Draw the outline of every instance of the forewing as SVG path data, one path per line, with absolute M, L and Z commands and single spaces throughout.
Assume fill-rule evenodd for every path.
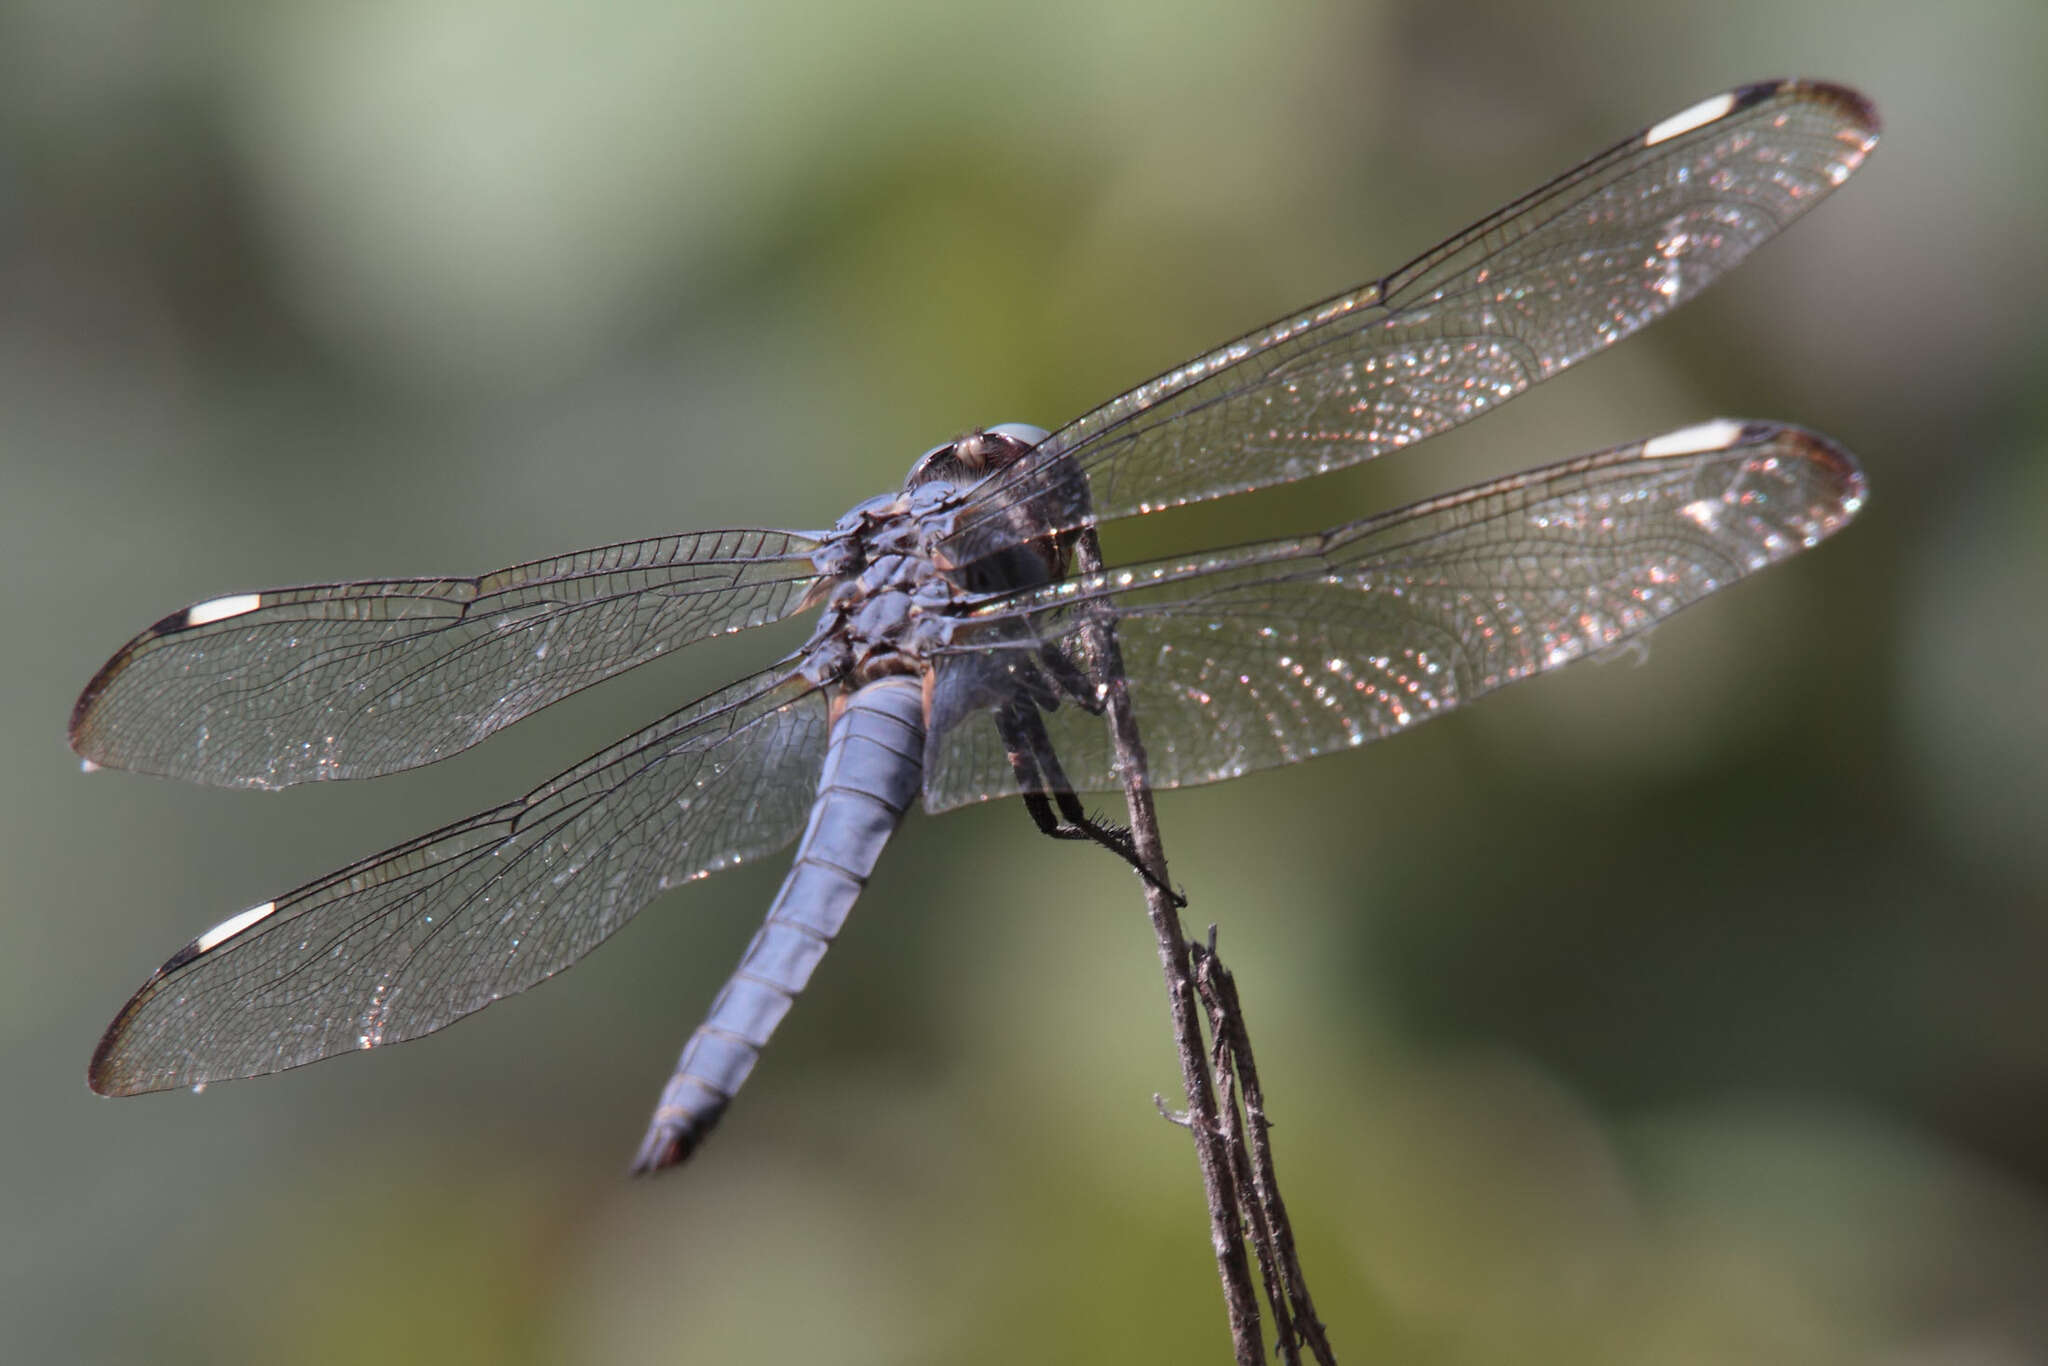
M 102 1094 L 128 1094 L 279 1071 L 343 1052 L 416 1037 L 552 975 L 595 946 L 660 891 L 775 850 L 802 830 L 813 796 L 827 734 L 825 699 L 806 680 L 767 673 L 716 692 L 602 752 L 520 799 L 365 859 L 225 922 L 180 950 L 137 992 L 108 1029 L 90 1066 L 89 1081 Z
M 1601 153 L 1380 280 L 1254 331 L 1122 395 L 1052 434 L 1034 457 L 982 483 L 958 514 L 948 556 L 962 565 L 1031 535 L 1298 480 L 1377 457 L 1476 417 L 1591 353 L 1617 342 L 1697 293 L 1849 177 L 1875 145 L 1879 121 L 1867 100 L 1846 88 L 1813 82 L 1769 82 L 1732 91 L 1695 106 Z
M 989 680 L 1029 671 L 1041 647 L 1085 659 L 1088 620 L 1112 613 L 1152 786 L 1161 789 L 1228 778 L 1389 736 L 1511 682 L 1612 647 L 1731 582 L 1813 545 L 1846 524 L 1861 506 L 1865 485 L 1853 457 L 1821 436 L 1791 427 L 1720 421 L 1493 482 L 1311 537 L 1122 570 L 1056 585 L 986 609 L 940 660 L 937 694 L 976 699 L 931 742 L 926 803 L 933 811 L 1015 792 L 1015 781 L 987 707 L 1002 694 Z M 1046 716 L 1054 748 L 1075 791 L 1117 788 L 1104 722 L 1068 701 Z
M 225 786 L 277 788 L 311 780 L 375 776 L 446 758 L 554 701 L 686 643 L 779 619 L 800 607 L 819 576 L 810 558 L 816 539 L 783 531 L 718 531 L 624 543 L 513 567 L 475 578 L 386 580 L 271 590 L 216 599 L 170 615 L 126 644 L 95 676 L 74 707 L 70 735 L 73 749 L 94 763 Z

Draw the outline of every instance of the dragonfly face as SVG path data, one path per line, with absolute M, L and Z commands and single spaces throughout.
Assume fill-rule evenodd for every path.
M 1381 279 L 1298 312 L 1187 362 L 1050 433 L 1015 423 L 981 430 L 925 453 L 898 492 L 866 501 L 825 532 L 725 530 L 632 541 L 471 577 L 378 580 L 233 594 L 170 614 L 115 653 L 78 699 L 70 739 L 90 763 L 257 789 L 390 773 L 452 755 L 552 702 L 684 644 L 818 608 L 819 628 L 797 653 L 682 708 L 516 799 L 378 854 L 226 919 L 179 950 L 128 1002 L 101 1040 L 88 1077 L 96 1091 L 125 1094 L 265 1073 L 426 1033 L 565 968 L 663 891 L 798 842 L 795 862 L 748 953 L 685 1050 L 635 1164 L 646 1171 L 682 1160 L 717 1120 L 844 921 L 902 813 L 1017 795 L 1046 834 L 1095 840 L 1131 859 L 1122 831 L 1090 821 L 1076 795 L 1118 785 L 1101 713 L 1107 667 L 1090 644 L 1112 632 L 1155 788 L 1211 781 L 1383 738 L 1520 678 L 1612 647 L 1731 581 L 1814 545 L 1856 515 L 1865 487 L 1852 457 L 1819 435 L 1777 423 L 1713 420 L 1308 535 L 1077 576 L 1071 551 L 1098 522 L 1297 480 L 1389 453 L 1476 416 L 1668 312 L 1844 181 L 1876 144 L 1876 114 L 1856 93 L 1819 82 L 1764 82 L 1706 100 L 1606 150 Z

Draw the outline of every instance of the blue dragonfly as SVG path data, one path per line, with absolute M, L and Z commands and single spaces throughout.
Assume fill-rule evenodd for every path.
M 235 593 L 174 612 L 123 645 L 78 698 L 69 739 L 89 764 L 258 790 L 387 774 L 446 758 L 566 696 L 695 641 L 814 611 L 818 627 L 797 651 L 656 721 L 520 797 L 368 857 L 229 917 L 176 952 L 116 1015 L 89 1064 L 93 1090 L 124 1095 L 253 1076 L 424 1035 L 563 970 L 663 892 L 796 843 L 795 861 L 742 961 L 683 1050 L 634 1163 L 645 1172 L 680 1163 L 719 1119 L 837 934 L 906 809 L 921 797 L 930 812 L 1015 795 L 1047 835 L 1102 843 L 1145 873 L 1124 829 L 1090 816 L 1078 794 L 1117 788 L 1102 632 L 1112 632 L 1154 788 L 1222 780 L 1394 735 L 1506 684 L 1612 648 L 1719 588 L 1814 545 L 1854 518 L 1866 489 L 1855 459 L 1819 434 L 1770 421 L 1711 420 L 1307 535 L 1093 572 L 1076 566 L 1076 547 L 1099 523 L 1310 478 L 1411 446 L 1488 411 L 1680 305 L 1843 182 L 1875 147 L 1879 121 L 1863 96 L 1820 81 L 1768 81 L 1711 97 L 1599 153 L 1391 273 L 1209 350 L 1055 430 L 999 423 L 927 450 L 899 489 L 862 502 L 825 531 L 719 530 L 625 542 L 470 577 L 377 580 Z

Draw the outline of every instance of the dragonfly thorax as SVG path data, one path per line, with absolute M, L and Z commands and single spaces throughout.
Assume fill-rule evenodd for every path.
M 938 490 L 943 496 L 900 494 L 868 500 L 842 519 L 836 584 L 831 588 L 817 626 L 803 653 L 802 671 L 815 682 L 849 691 L 884 677 L 922 674 L 926 666 L 920 645 L 944 635 L 943 621 L 955 603 L 969 595 L 939 570 L 924 543 L 923 520 L 952 496 L 950 490 Z
M 1047 581 L 1057 570 L 1058 553 L 1034 545 L 1016 545 L 974 566 L 953 566 L 935 554 L 935 545 L 951 531 L 951 514 L 975 485 L 1030 458 L 1049 433 L 1029 424 L 1007 423 L 976 430 L 926 451 L 911 467 L 901 492 L 868 498 L 839 519 L 829 543 L 814 559 L 822 572 L 836 579 L 804 655 L 803 672 L 818 683 L 850 689 L 887 676 L 920 674 L 928 668 L 924 647 L 947 638 L 949 621 L 966 599 L 991 590 L 1034 586 Z

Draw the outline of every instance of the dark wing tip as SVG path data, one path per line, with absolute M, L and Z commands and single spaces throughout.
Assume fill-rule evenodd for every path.
M 1802 78 L 1781 78 L 1745 84 L 1730 92 L 1734 110 L 1745 109 L 1773 98 L 1783 96 L 1834 109 L 1843 122 L 1861 129 L 1867 140 L 1874 141 L 1882 130 L 1881 119 L 1873 102 L 1859 90 L 1846 85 L 1822 79 Z
M 1801 427 L 1787 425 L 1774 428 L 1776 438 L 1794 456 L 1816 471 L 1850 516 L 1859 511 L 1867 496 L 1867 480 L 1861 465 L 1850 451 L 1823 434 Z
M 182 628 L 187 608 L 180 608 L 146 631 L 142 631 L 108 658 L 72 703 L 72 723 L 68 732 L 74 753 L 97 764 L 113 765 L 92 747 L 98 738 L 92 731 L 92 710 L 121 675 L 145 645 Z
M 1804 523 L 1809 546 L 1838 532 L 1856 518 L 1867 500 L 1867 480 L 1859 462 L 1850 451 L 1827 436 L 1804 427 L 1768 421 L 1751 421 L 1741 424 L 1741 433 L 1729 448 L 1768 447 L 1773 461 L 1802 470 L 1796 484 L 1806 501 L 1798 520 Z
M 191 940 L 154 971 L 123 1005 L 101 1036 L 87 1069 L 88 1087 L 102 1096 L 126 1096 L 173 1089 L 180 1083 L 156 1079 L 147 1073 L 136 1071 L 124 1056 L 132 1025 L 171 974 L 201 955 L 203 938 Z
M 104 1096 L 129 1096 L 167 1088 L 148 1084 L 128 1072 L 120 1057 L 130 1023 L 155 984 L 164 974 L 160 969 L 123 1007 L 104 1032 L 87 1068 L 87 1085 L 94 1093 Z
M 1719 418 L 1643 441 L 1639 454 L 1646 458 L 1688 458 L 1722 453 L 1763 454 L 1770 463 L 1764 469 L 1778 471 L 1772 482 L 1788 491 L 1795 489 L 1802 505 L 1796 510 L 1795 521 L 1804 525 L 1809 546 L 1843 528 L 1862 510 L 1867 494 L 1865 475 L 1853 454 L 1827 436 L 1802 427 L 1778 422 Z
M 82 757 L 106 767 L 121 767 L 120 762 L 108 756 L 102 747 L 104 738 L 96 733 L 93 713 L 98 703 L 142 651 L 159 639 L 187 629 L 191 608 L 183 608 L 164 617 L 129 640 L 100 667 L 76 699 L 69 720 L 67 736 L 71 748 Z
M 76 700 L 67 726 L 67 741 L 71 749 L 81 757 L 101 766 L 109 766 L 104 757 L 93 749 L 94 738 L 90 732 L 90 714 L 100 695 L 111 680 L 109 674 L 110 665 L 98 672 Z
M 130 1095 L 138 1093 L 124 1086 L 115 1076 L 109 1056 L 113 1041 L 108 1038 L 103 1038 L 87 1068 L 87 1085 L 92 1092 L 103 1097 L 117 1097 Z
M 1867 96 L 1853 87 L 1823 80 L 1803 80 L 1789 83 L 1791 87 L 1815 102 L 1833 106 L 1846 122 L 1860 128 L 1871 142 L 1882 133 L 1882 121 L 1875 105 Z

